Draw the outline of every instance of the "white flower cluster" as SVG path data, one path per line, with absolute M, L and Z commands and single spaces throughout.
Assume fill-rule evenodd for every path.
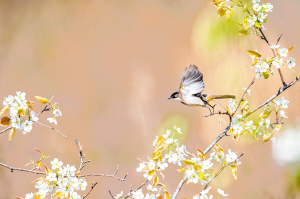
M 275 57 L 272 63 L 275 67 L 279 69 L 279 68 L 283 67 L 285 62 L 287 63 L 288 68 L 293 69 L 294 69 L 295 65 L 296 65 L 295 60 L 295 58 L 291 57 L 286 61 L 283 61 L 283 58 L 287 57 L 289 50 L 290 49 L 284 48 L 280 48 L 279 50 L 280 45 L 278 44 L 279 45 L 274 44 L 276 45 L 270 46 L 270 47 L 275 50 L 276 54 L 278 55 L 280 55 Z
M 262 28 L 263 31 L 265 29 L 263 25 L 261 24 L 262 22 L 266 23 L 267 21 L 267 12 L 272 12 L 273 10 L 273 5 L 270 3 L 266 3 L 261 5 L 259 4 L 260 0 L 254 0 L 252 1 L 253 5 L 254 14 L 247 17 L 246 16 L 247 24 L 247 28 L 252 28 L 250 27 L 258 28 Z
M 52 168 L 47 174 L 46 178 L 39 178 L 35 186 L 39 190 L 36 194 L 42 199 L 49 195 L 54 198 L 69 199 L 81 199 L 81 195 L 78 195 L 76 191 L 81 190 L 86 190 L 87 183 L 84 179 L 76 177 L 76 170 L 75 166 L 71 166 L 68 164 L 65 166 L 63 166 L 63 163 L 56 158 L 51 162 Z M 35 198 L 33 193 L 26 194 L 25 199 L 33 199 Z
M 236 164 L 237 166 L 241 164 L 241 162 L 239 162 L 237 154 L 233 152 L 232 152 L 230 148 L 227 155 L 226 153 L 226 160 L 224 157 L 224 152 L 222 151 L 212 152 L 207 160 L 202 160 L 199 158 L 192 158 L 191 161 L 195 164 L 189 165 L 187 165 L 187 168 L 185 172 L 185 176 L 188 178 L 188 182 L 195 183 L 200 183 L 204 185 L 211 181 L 214 177 L 214 176 L 211 171 L 211 169 L 213 165 L 212 160 L 215 160 L 223 165 L 230 164 Z
M 212 187 L 208 187 L 208 188 L 200 192 L 200 195 L 198 194 L 194 196 L 193 195 L 193 199 L 212 199 L 213 197 L 213 195 L 208 195 L 208 193 L 211 188 Z M 219 194 L 218 198 L 221 196 L 228 196 L 228 194 L 225 194 L 224 191 L 219 188 L 217 190 Z
M 31 131 L 33 127 L 32 128 L 33 121 L 38 121 L 39 117 L 36 117 L 36 113 L 30 110 L 31 104 L 25 98 L 26 93 L 22 92 L 16 92 L 17 95 L 15 96 L 10 95 L 3 101 L 3 105 L 9 107 L 11 119 L 10 124 L 13 127 L 22 131 L 23 135 Z
M 148 185 L 147 188 L 147 189 L 149 193 L 146 193 L 146 195 L 143 194 L 142 189 L 140 189 L 132 193 L 132 197 L 135 199 L 155 199 L 159 197 L 160 195 L 159 193 L 155 194 L 152 192 L 157 192 L 158 190 L 157 188 L 153 188 L 152 185 Z
M 57 123 L 56 117 L 62 116 L 62 115 L 61 111 L 57 108 L 53 110 L 53 114 L 55 116 L 53 118 L 49 117 L 47 120 L 51 123 L 55 123 L 53 124 L 57 125 Z

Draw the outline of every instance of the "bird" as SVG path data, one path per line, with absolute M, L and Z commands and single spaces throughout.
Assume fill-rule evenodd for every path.
M 199 106 L 208 108 L 210 110 L 210 114 L 213 115 L 214 113 L 214 106 L 216 105 L 213 106 L 209 104 L 210 101 L 216 99 L 220 99 L 235 98 L 235 95 L 214 95 L 204 94 L 202 93 L 205 87 L 205 85 L 203 79 L 203 73 L 201 73 L 197 66 L 193 65 L 189 65 L 191 66 L 185 68 L 184 72 L 181 74 L 180 79 L 179 91 L 174 92 L 168 99 L 173 99 L 181 102 L 182 104 L 190 106 Z

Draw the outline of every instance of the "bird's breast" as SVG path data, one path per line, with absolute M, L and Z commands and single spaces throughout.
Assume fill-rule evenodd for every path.
M 190 96 L 192 97 L 182 97 L 181 102 L 186 105 L 193 106 L 206 106 L 206 104 L 198 97 Z

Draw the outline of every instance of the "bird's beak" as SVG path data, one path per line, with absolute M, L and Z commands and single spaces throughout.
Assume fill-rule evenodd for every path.
M 168 100 L 172 98 L 173 97 L 169 97 Z

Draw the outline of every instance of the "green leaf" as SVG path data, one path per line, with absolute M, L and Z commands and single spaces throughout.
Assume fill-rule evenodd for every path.
M 227 23 L 230 22 L 231 18 L 232 18 L 233 12 L 234 9 L 232 8 L 233 9 L 229 9 L 226 11 Z
M 244 5 L 243 13 L 247 12 L 248 10 L 248 6 L 246 2 Z
M 248 33 L 249 32 L 245 29 L 243 29 L 239 31 L 238 34 L 239 35 L 247 35 Z

